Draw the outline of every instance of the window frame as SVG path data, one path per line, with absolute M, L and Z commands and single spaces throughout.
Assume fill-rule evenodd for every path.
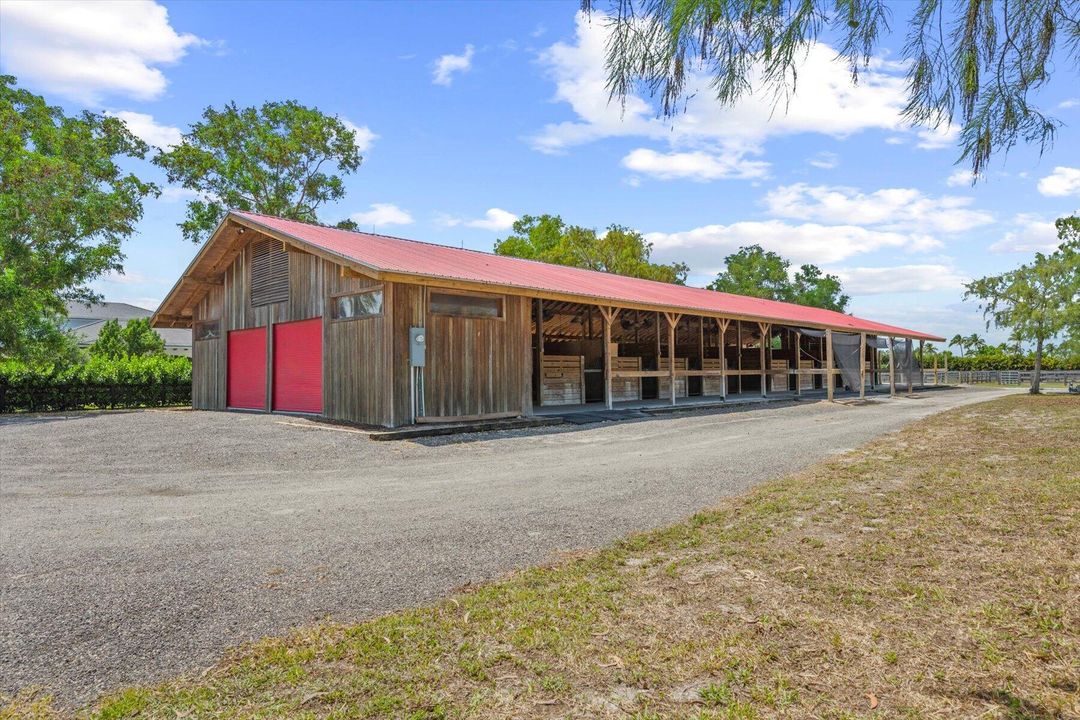
M 478 292 L 434 287 L 429 287 L 426 299 L 426 312 L 431 315 L 448 318 L 475 320 L 485 320 L 505 322 L 507 310 L 506 305 L 507 296 L 502 294 Z M 432 296 L 437 294 L 473 298 L 496 300 L 499 305 L 499 312 L 498 316 L 466 315 L 454 314 L 439 312 L 432 309 Z
M 348 322 L 383 317 L 385 313 L 385 302 L 386 296 L 384 290 L 384 286 L 380 284 L 375 286 L 342 292 L 335 293 L 330 296 L 330 319 L 332 323 L 343 322 Z M 337 302 L 340 298 L 373 293 L 378 291 L 381 295 L 379 312 L 349 317 L 336 317 Z
M 208 319 L 196 321 L 194 324 L 192 338 L 193 342 L 199 342 L 217 340 L 221 339 L 223 336 L 221 329 L 221 318 L 215 319 Z M 202 327 L 210 324 L 216 324 L 218 327 L 216 337 L 200 337 L 200 331 Z

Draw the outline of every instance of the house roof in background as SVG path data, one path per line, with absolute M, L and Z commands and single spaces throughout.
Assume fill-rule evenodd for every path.
M 67 304 L 68 317 L 64 324 L 64 328 L 74 333 L 82 346 L 93 344 L 105 323 L 112 319 L 118 320 L 122 325 L 132 319 L 152 317 L 153 311 L 127 303 L 106 301 L 88 306 L 83 303 L 75 302 Z M 163 338 L 167 347 L 180 348 L 190 348 L 192 344 L 191 330 L 186 328 L 155 328 L 156 332 Z

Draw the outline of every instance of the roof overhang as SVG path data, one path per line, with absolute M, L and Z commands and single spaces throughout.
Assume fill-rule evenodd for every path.
M 150 323 L 156 327 L 191 327 L 195 306 L 214 285 L 222 285 L 225 271 L 251 239 L 250 231 L 281 241 L 286 246 L 321 257 L 366 277 L 379 280 L 467 290 L 482 291 L 550 300 L 609 306 L 615 308 L 707 317 L 786 326 L 798 326 L 849 333 L 864 332 L 857 328 L 743 313 L 719 312 L 710 308 L 640 302 L 581 293 L 557 292 L 524 284 L 511 285 L 432 274 L 422 274 L 382 269 L 312 243 L 291 233 L 282 232 L 250 216 L 230 211 L 196 255 L 153 316 Z M 942 342 L 944 338 L 877 323 L 882 329 L 865 331 L 869 335 L 897 337 Z

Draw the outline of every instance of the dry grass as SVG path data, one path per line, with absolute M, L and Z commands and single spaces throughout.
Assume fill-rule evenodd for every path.
M 455 595 L 437 606 L 407 611 L 351 627 L 323 626 L 238 649 L 205 676 L 115 693 L 84 713 L 95 718 L 259 717 L 544 718 L 1001 718 L 1037 720 L 1080 717 L 1080 399 L 1015 396 L 942 414 L 797 475 L 767 485 L 666 530 L 634 536 L 608 550 L 574 557 Z M 51 711 L 27 692 L 8 708 L 9 714 L 48 717 Z

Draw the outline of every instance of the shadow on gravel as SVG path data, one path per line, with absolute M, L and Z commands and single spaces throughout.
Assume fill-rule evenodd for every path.
M 69 421 L 73 421 L 90 419 L 105 415 L 127 414 L 145 411 L 141 409 L 127 409 L 123 410 L 106 410 L 74 411 L 69 414 L 45 413 L 9 414 L 0 415 L 0 427 L 7 425 L 24 425 L 47 424 Z

